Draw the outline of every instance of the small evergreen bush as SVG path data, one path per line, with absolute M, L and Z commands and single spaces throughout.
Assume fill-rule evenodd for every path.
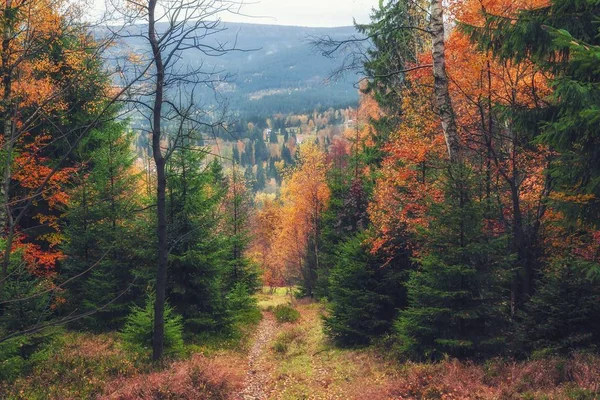
M 154 315 L 154 296 L 149 296 L 144 308 L 133 306 L 130 313 L 127 318 L 122 334 L 123 340 L 135 351 L 145 353 L 151 349 L 152 345 L 152 339 Z M 183 338 L 183 324 L 182 317 L 175 314 L 173 309 L 170 305 L 165 304 L 164 318 L 165 322 L 164 345 L 166 354 L 178 354 L 182 352 L 184 347 Z
M 366 345 L 370 344 L 372 340 L 389 332 L 392 328 L 394 320 L 397 316 L 397 310 L 405 301 L 405 290 L 401 284 L 406 280 L 407 270 L 400 264 L 390 263 L 382 268 L 383 261 L 372 255 L 369 248 L 365 246 L 368 236 L 364 233 L 360 233 L 336 245 L 337 262 L 331 270 L 329 280 L 329 293 L 328 313 L 324 320 L 324 328 L 327 335 L 339 345 L 348 347 Z
M 300 318 L 300 313 L 295 309 L 288 305 L 279 305 L 274 308 L 274 313 L 276 320 L 280 323 L 291 322 L 295 322 Z
M 517 351 L 534 354 L 538 357 L 559 354 L 568 354 L 576 350 L 598 350 L 600 341 L 600 289 L 597 281 L 588 277 L 586 262 L 579 259 L 565 258 L 556 258 L 544 271 L 536 292 L 525 306 L 523 311 L 519 313 L 517 327 Z
M 251 293 L 246 284 L 242 283 L 237 283 L 227 296 L 227 302 L 228 308 L 233 317 L 234 322 L 241 324 L 253 324 L 257 323 L 261 320 L 262 315 L 258 307 L 256 298 Z

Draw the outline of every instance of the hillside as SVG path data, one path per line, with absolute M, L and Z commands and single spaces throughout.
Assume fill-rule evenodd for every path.
M 351 74 L 333 82 L 328 81 L 329 74 L 340 64 L 341 60 L 329 59 L 316 52 L 310 43 L 310 38 L 327 35 L 335 39 L 343 39 L 355 34 L 355 27 L 318 28 L 237 23 L 225 23 L 226 29 L 206 38 L 206 45 L 224 44 L 228 47 L 239 49 L 218 57 L 200 57 L 197 52 L 188 51 L 183 53 L 182 68 L 202 66 L 203 71 L 212 71 L 231 75 L 227 82 L 218 86 L 219 93 L 225 96 L 231 110 L 245 116 L 252 115 L 267 116 L 279 113 L 300 113 L 316 109 L 339 108 L 356 105 L 358 100 L 356 84 L 359 78 Z M 124 44 L 129 53 L 142 54 L 149 51 L 140 38 L 130 38 Z M 204 98 L 209 98 L 208 92 L 203 91 Z

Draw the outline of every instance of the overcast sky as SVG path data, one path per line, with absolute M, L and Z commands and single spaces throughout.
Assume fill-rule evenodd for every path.
M 265 18 L 243 18 L 230 16 L 223 18 L 232 21 L 243 22 L 268 23 L 282 25 L 317 26 L 323 27 L 352 25 L 353 17 L 359 22 L 367 22 L 371 8 L 378 4 L 378 0 L 256 0 L 255 4 L 249 4 L 244 7 L 244 12 L 254 16 L 261 16 Z
M 233 22 L 244 22 L 268 24 L 322 27 L 345 26 L 352 25 L 353 17 L 359 22 L 367 22 L 372 7 L 378 5 L 378 0 L 245 0 L 246 4 L 243 9 L 244 13 L 253 17 L 245 17 L 237 15 L 222 15 L 223 20 Z M 93 0 L 95 11 L 100 15 L 105 5 L 105 0 Z

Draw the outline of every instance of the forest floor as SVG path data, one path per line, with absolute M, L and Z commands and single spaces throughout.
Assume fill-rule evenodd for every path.
M 322 304 L 311 301 L 293 299 L 281 289 L 273 294 L 259 294 L 259 306 L 263 311 L 263 318 L 252 338 L 248 358 L 247 376 L 242 390 L 232 397 L 237 400 L 355 399 L 359 400 L 412 399 L 600 399 L 600 361 L 597 356 L 577 355 L 571 358 L 546 358 L 524 362 L 495 359 L 482 365 L 449 360 L 437 364 L 399 363 L 390 355 L 391 349 L 382 348 L 340 349 L 329 341 L 323 330 L 322 318 L 325 308 Z M 300 313 L 300 318 L 295 323 L 277 323 L 270 310 L 276 305 L 291 303 Z
M 237 336 L 225 339 L 198 338 L 186 346 L 186 353 L 176 359 L 157 365 L 136 357 L 124 348 L 118 334 L 95 334 L 64 331 L 50 349 L 41 355 L 30 373 L 6 385 L 0 380 L 0 398 L 26 400 L 108 399 L 117 400 L 191 399 L 198 400 L 269 400 L 334 399 L 381 400 L 396 399 L 568 399 L 587 400 L 600 399 L 600 359 L 597 355 L 579 354 L 569 357 L 547 357 L 526 361 L 495 359 L 482 364 L 449 360 L 433 364 L 424 363 L 398 362 L 392 346 L 384 347 L 384 343 L 364 349 L 340 349 L 332 344 L 323 331 L 322 316 L 326 309 L 323 304 L 312 301 L 294 299 L 280 289 L 273 294 L 261 293 L 257 295 L 263 319 L 257 324 L 244 325 Z M 279 304 L 289 304 L 301 314 L 296 322 L 279 323 L 271 310 Z
M 248 357 L 248 370 L 244 388 L 235 398 L 236 400 L 297 399 L 369 399 L 384 398 L 379 393 L 379 383 L 392 378 L 399 370 L 368 350 L 338 350 L 330 344 L 323 333 L 321 315 L 324 309 L 321 304 L 304 300 L 296 301 L 280 289 L 276 294 L 259 294 L 259 306 L 263 311 L 263 319 L 258 326 L 253 338 Z M 301 313 L 298 321 L 291 323 L 277 323 L 270 310 L 276 305 L 290 303 Z

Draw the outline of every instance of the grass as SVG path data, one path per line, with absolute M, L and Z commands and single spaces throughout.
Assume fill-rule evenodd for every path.
M 480 364 L 450 360 L 434 364 L 418 363 L 399 364 L 376 348 L 353 350 L 336 348 L 329 342 L 322 329 L 323 305 L 301 299 L 293 304 L 300 316 L 297 322 L 277 325 L 277 332 L 261 358 L 271 378 L 266 385 L 273 399 L 362 399 L 376 400 L 391 399 L 560 399 L 583 400 L 600 399 L 600 356 L 591 354 L 576 354 L 568 358 L 548 356 L 521 362 L 497 359 Z M 257 314 L 247 316 L 239 330 L 227 334 L 188 338 L 184 358 L 177 360 L 168 360 L 159 365 L 152 364 L 125 349 L 116 334 L 93 334 L 62 331 L 52 337 L 34 356 L 35 361 L 23 376 L 0 383 L 0 398 L 10 400 L 111 398 L 121 400 L 148 399 L 182 399 L 201 398 L 224 399 L 241 390 L 247 371 L 247 349 L 257 318 Z M 272 308 L 290 303 L 290 297 L 284 292 L 278 291 L 273 295 L 259 294 Z
M 272 347 L 275 352 L 285 355 L 287 355 L 292 347 L 296 347 L 300 350 L 305 343 L 304 336 L 304 332 L 298 327 L 292 327 L 280 333 L 276 338 L 274 342 Z
M 341 349 L 334 347 L 323 333 L 321 316 L 324 311 L 323 305 L 301 300 L 294 305 L 302 317 L 293 325 L 284 324 L 272 343 L 271 350 L 267 355 L 269 364 L 274 366 L 271 387 L 274 399 L 328 399 L 332 398 L 381 400 L 388 399 L 536 399 L 561 399 L 584 400 L 600 399 L 600 357 L 593 355 L 575 355 L 570 358 L 546 358 L 521 362 L 498 359 L 481 364 L 449 360 L 435 364 L 419 363 L 398 363 L 376 348 L 356 349 Z
M 264 310 L 271 310 L 279 305 L 291 304 L 295 299 L 294 293 L 296 289 L 294 287 L 290 288 L 282 287 L 273 288 L 263 287 L 262 291 L 257 294 L 258 305 L 259 309 Z

